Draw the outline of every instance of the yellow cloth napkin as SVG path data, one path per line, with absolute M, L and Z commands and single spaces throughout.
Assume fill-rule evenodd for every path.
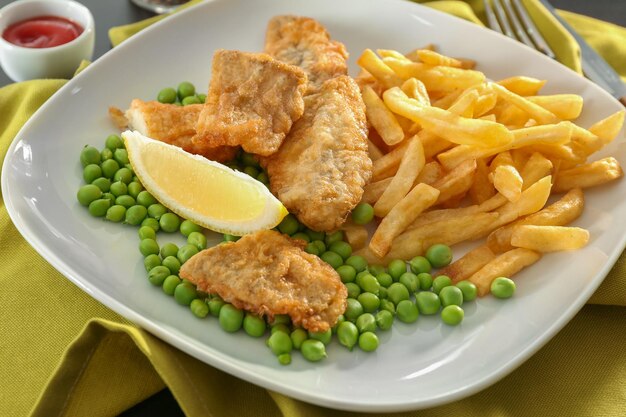
M 0 195 L 0 289 L 0 416 L 113 416 L 168 386 L 187 416 L 355 416 L 359 414 L 331 410 L 297 401 L 242 381 L 199 362 L 131 324 L 90 297 L 57 272 L 28 245 L 12 225 Z M 590 302 L 603 305 L 588 305 L 548 344 L 518 369 L 491 387 L 466 399 L 443 406 L 399 415 L 412 416 L 626 416 L 626 308 L 626 260 L 623 255 Z M 0 89 L 0 163 L 4 160 L 8 146 L 22 125 L 45 100 L 64 84 L 64 80 L 41 80 L 13 84 Z M 564 17 L 604 55 L 622 75 L 626 75 L 626 29 L 570 13 L 563 13 Z M 534 18 L 548 35 L 561 60 L 573 68 L 579 68 L 578 49 L 571 39 L 534 0 L 526 0 Z M 483 18 L 482 1 L 472 0 L 467 2 L 451 1 L 432 2 L 428 5 L 478 23 Z M 156 18 L 133 25 L 112 29 L 109 34 L 114 45 L 160 18 Z

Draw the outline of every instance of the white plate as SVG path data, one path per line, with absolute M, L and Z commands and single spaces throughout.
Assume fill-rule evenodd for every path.
M 308 363 L 296 354 L 292 366 L 280 366 L 264 344 L 241 333 L 233 335 L 221 331 L 215 319 L 200 320 L 148 283 L 137 247 L 136 229 L 93 219 L 74 197 L 82 179 L 78 158 L 83 143 L 102 147 L 106 136 L 115 131 L 106 114 L 109 105 L 125 108 L 133 97 L 152 98 L 161 87 L 175 85 L 182 80 L 192 81 L 202 90 L 207 90 L 212 52 L 218 48 L 261 51 L 267 19 L 277 14 L 291 13 L 315 17 L 325 24 L 334 38 L 344 42 L 350 52 L 353 76 L 357 71 L 354 62 L 364 48 L 393 48 L 404 52 L 433 41 L 445 53 L 474 59 L 493 80 L 520 74 L 549 79 L 545 93 L 572 92 L 585 96 L 585 111 L 579 122 L 585 127 L 622 107 L 601 89 L 557 63 L 502 36 L 413 3 L 390 0 L 259 1 L 223 0 L 206 2 L 147 29 L 102 57 L 55 94 L 27 123 L 9 149 L 2 171 L 2 190 L 7 208 L 17 228 L 44 258 L 88 294 L 173 345 L 207 363 L 253 383 L 319 405 L 361 411 L 396 411 L 429 407 L 465 397 L 499 380 L 535 352 L 571 319 L 598 286 L 625 245 L 626 182 L 622 181 L 587 192 L 587 208 L 576 224 L 592 231 L 590 246 L 578 252 L 552 254 L 517 276 L 518 290 L 514 299 L 504 302 L 489 298 L 465 305 L 466 320 L 456 328 L 447 327 L 436 317 L 421 317 L 416 325 L 395 324 L 392 332 L 380 332 L 381 344 L 376 353 L 349 352 L 334 342 L 329 348 L 329 359 L 317 364 Z M 601 154 L 613 154 L 625 165 L 624 134 Z

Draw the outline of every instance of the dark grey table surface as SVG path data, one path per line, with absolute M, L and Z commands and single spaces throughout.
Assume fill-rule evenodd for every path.
M 112 27 L 127 24 L 153 16 L 153 14 L 134 5 L 128 0 L 76 0 L 87 6 L 94 16 L 96 25 L 96 45 L 93 59 L 96 60 L 111 48 L 108 36 L 108 29 Z M 626 0 L 551 0 L 552 4 L 557 8 L 566 10 L 590 16 L 626 27 Z M 125 417 L 156 416 L 166 417 L 175 416 L 184 416 L 170 392 L 166 389 L 122 414 Z M 0 68 L 0 88 L 12 82 Z M 0 0 L 0 8 L 12 2 L 7 0 Z

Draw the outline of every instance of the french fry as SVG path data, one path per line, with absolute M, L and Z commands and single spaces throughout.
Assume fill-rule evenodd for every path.
M 463 89 L 456 89 L 450 92 L 449 92 L 438 98 L 434 100 L 431 93 L 431 100 L 432 106 L 444 109 L 448 109 L 464 91 Z
M 471 119 L 460 117 L 451 112 L 436 108 L 421 106 L 416 100 L 408 98 L 400 88 L 392 88 L 383 93 L 384 102 L 390 110 L 419 123 L 423 128 L 431 131 L 435 134 L 454 143 L 481 146 L 479 147 L 498 146 L 510 143 L 514 137 L 503 125 L 477 119 Z
M 379 149 L 377 145 L 374 143 L 368 138 L 368 153 L 372 161 L 375 161 L 379 159 L 383 156 L 384 156 L 383 152 Z
M 438 271 L 438 275 L 444 275 L 450 277 L 453 283 L 459 282 L 468 278 L 497 256 L 490 250 L 488 246 L 483 245 L 476 248 L 467 253 L 463 256 L 446 267 Z
M 482 297 L 489 293 L 491 284 L 494 279 L 502 276 L 507 277 L 511 277 L 524 268 L 536 262 L 541 258 L 541 254 L 524 248 L 518 248 L 501 254 L 489 262 L 467 279 L 475 284 L 478 290 L 478 295 Z
M 415 78 L 410 78 L 403 83 L 401 87 L 402 90 L 407 96 L 416 100 L 422 105 L 427 106 L 431 105 L 427 90 L 423 83 Z
M 576 250 L 586 246 L 589 240 L 589 231 L 578 227 L 550 226 L 524 225 L 518 225 L 513 228 L 511 239 L 511 246 L 529 249 L 543 253 L 557 251 Z
M 375 182 L 389 177 L 395 174 L 399 166 L 408 143 L 409 142 L 403 142 L 402 144 L 372 163 L 372 176 L 371 181 Z
M 624 123 L 624 119 L 626 114 L 626 111 L 621 110 L 596 123 L 589 128 L 589 131 L 597 136 L 602 140 L 605 145 L 611 142 L 619 133 Z
M 353 250 L 357 250 L 362 248 L 366 246 L 369 236 L 366 226 L 359 225 L 349 222 L 340 227 L 343 232 L 345 240 L 352 246 Z
M 415 53 L 421 62 L 429 65 L 436 66 L 447 66 L 457 68 L 462 68 L 462 62 L 454 58 L 449 57 L 438 53 L 434 51 L 426 49 L 416 50 Z
M 436 161 L 432 161 L 425 164 L 423 169 L 419 174 L 415 181 L 417 183 L 424 183 L 430 185 L 434 184 L 437 181 L 444 175 L 444 171 L 440 164 Z
M 441 152 L 446 150 L 452 148 L 455 144 L 444 139 L 429 131 L 425 130 L 420 130 L 417 134 L 423 146 L 426 159 L 430 159 L 432 158 Z
M 411 189 L 415 180 L 425 163 L 424 151 L 421 142 L 415 135 L 408 143 L 396 174 L 389 184 L 374 206 L 374 212 L 377 217 L 385 217 L 391 210 Z
M 451 113 L 467 118 L 472 118 L 474 114 L 474 108 L 477 101 L 479 97 L 478 91 L 474 89 L 467 89 L 464 93 L 460 95 L 457 99 L 448 109 Z
M 382 195 L 392 181 L 392 177 L 370 183 L 364 187 L 364 192 L 362 198 L 362 202 L 374 205 Z
M 499 166 L 510 165 L 515 165 L 511 154 L 509 151 L 505 151 L 496 155 L 491 162 L 489 166 L 490 173 L 493 173 Z
M 387 65 L 370 49 L 366 49 L 356 62 L 362 68 L 367 71 L 382 84 L 386 88 L 402 85 L 403 80 L 395 74 L 393 70 Z
M 473 86 L 481 84 L 486 80 L 485 75 L 478 71 L 442 66 L 431 66 L 426 64 L 414 62 L 410 62 L 393 58 L 384 58 L 382 62 L 394 71 L 397 76 L 404 80 L 411 78 L 416 78 L 422 81 L 426 87 L 428 91 L 444 91 L 449 92 L 458 89 L 466 89 Z
M 515 76 L 498 81 L 497 83 L 508 90 L 518 95 L 523 96 L 535 96 L 539 91 L 546 83 L 546 80 L 541 80 L 530 77 L 524 76 Z
M 492 183 L 489 179 L 489 168 L 486 163 L 485 159 L 478 159 L 476 162 L 476 168 L 474 176 L 474 180 L 469 190 L 469 194 L 474 204 L 479 204 L 487 200 L 495 195 L 496 191 Z
M 530 157 L 522 169 L 520 173 L 523 180 L 522 190 L 526 189 L 540 179 L 551 174 L 553 166 L 552 162 L 541 154 L 535 151 Z
M 468 160 L 453 169 L 432 185 L 433 187 L 438 189 L 440 193 L 438 198 L 436 204 L 441 204 L 458 195 L 468 191 L 472 184 L 475 170 L 477 165 L 475 160 Z
M 516 201 L 507 203 L 495 210 L 500 214 L 498 220 L 492 224 L 490 232 L 498 227 L 509 223 L 520 217 L 537 212 L 543 208 L 547 201 L 552 187 L 551 177 L 547 176 L 538 181 L 522 192 L 520 198 Z
M 376 52 L 380 57 L 385 58 L 390 57 L 402 60 L 410 61 L 410 59 L 403 55 L 401 52 L 393 50 L 385 49 L 377 49 Z
M 526 97 L 529 101 L 540 106 L 553 114 L 561 120 L 574 120 L 581 115 L 583 104 L 583 99 L 581 96 L 574 94 L 557 94 L 555 95 L 536 96 Z
M 513 164 L 520 173 L 523 168 L 527 163 L 531 156 L 531 153 L 526 152 L 524 149 L 514 149 L 510 151 L 513 162 Z
M 566 170 L 560 170 L 554 184 L 554 192 L 563 192 L 568 191 L 574 188 L 586 188 L 601 185 L 622 177 L 623 173 L 622 169 L 618 161 L 612 157 L 608 157 L 591 163 L 578 166 L 574 168 Z
M 499 84 L 494 83 L 490 83 L 490 85 L 493 90 L 501 99 L 511 103 L 528 113 L 530 117 L 534 119 L 541 124 L 553 124 L 558 122 L 559 120 L 554 114 L 529 100 L 511 91 Z
M 474 117 L 478 118 L 479 117 L 483 117 L 488 112 L 492 110 L 495 106 L 497 102 L 498 98 L 496 94 L 492 92 L 488 92 L 479 96 L 474 106 Z M 491 116 L 495 118 L 495 115 Z M 496 121 L 495 119 L 492 121 Z
M 496 253 L 501 253 L 514 248 L 511 244 L 511 236 L 513 228 L 518 225 L 558 226 L 564 226 L 576 220 L 582 213 L 584 206 L 584 196 L 582 190 L 578 188 L 571 190 L 557 201 L 543 209 L 513 223 L 499 228 L 493 231 L 487 238 L 487 245 Z
M 513 165 L 499 165 L 493 173 L 493 183 L 496 190 L 510 201 L 513 202 L 517 201 L 521 197 L 523 180 L 520 174 Z
M 362 97 L 365 104 L 367 119 L 376 130 L 387 145 L 394 145 L 400 142 L 404 139 L 404 132 L 394 114 L 390 111 L 372 88 L 366 85 L 362 91 Z
M 369 247 L 372 252 L 381 258 L 385 256 L 390 249 L 393 239 L 403 232 L 411 222 L 413 222 L 417 216 L 434 203 L 439 195 L 439 190 L 428 185 L 424 184 L 418 184 L 401 200 L 396 204 L 382 220 L 371 239 Z

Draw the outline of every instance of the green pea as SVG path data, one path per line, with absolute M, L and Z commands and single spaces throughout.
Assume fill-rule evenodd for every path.
M 330 343 L 332 336 L 332 331 L 333 330 L 329 329 L 327 331 L 321 332 L 308 332 L 309 339 L 313 339 L 321 341 L 324 345 L 328 345 Z
M 208 303 L 210 314 L 216 317 L 218 317 L 222 307 L 227 304 L 220 298 L 218 297 L 213 297 Z
M 449 277 L 444 275 L 439 275 L 441 276 L 438 276 L 433 280 L 432 289 L 436 294 L 439 294 L 441 290 L 445 287 L 452 285 L 452 281 Z
M 320 240 L 316 240 L 311 242 L 311 244 L 315 245 L 317 247 L 319 254 L 326 252 L 326 246 L 324 242 Z
M 163 214 L 165 214 L 169 211 L 166 207 L 159 203 L 155 203 L 148 206 L 148 216 L 157 220 L 159 220 Z M 140 194 L 146 191 L 141 191 L 138 196 L 138 200 Z
M 325 346 L 321 341 L 312 339 L 307 339 L 302 343 L 300 351 L 305 359 L 312 362 L 316 362 L 322 360 L 327 356 Z
M 353 267 L 357 273 L 366 270 L 368 265 L 366 260 L 364 257 L 357 255 L 351 255 L 353 256 L 349 256 L 345 261 L 345 264 Z
M 368 313 L 372 313 L 378 309 L 380 305 L 380 301 L 379 297 L 372 293 L 368 292 L 364 292 L 358 295 L 357 299 L 363 307 L 364 312 Z
M 374 216 L 374 208 L 370 204 L 366 203 L 359 203 L 352 211 L 352 220 L 355 224 L 364 225 L 368 224 L 373 220 Z
M 127 185 L 131 183 L 132 179 L 132 173 L 130 169 L 126 168 L 120 168 L 114 175 L 113 180 L 116 181 L 120 181 L 126 184 Z
M 120 136 L 113 134 L 111 135 L 110 135 L 106 138 L 105 143 L 106 148 L 112 151 L 116 151 L 115 150 L 120 148 L 124 148 L 124 142 L 123 140 Z
M 83 167 L 92 164 L 99 164 L 101 160 L 101 155 L 97 148 L 87 145 L 82 149 L 80 156 L 80 160 Z
M 388 288 L 393 282 L 393 278 L 387 273 L 384 272 L 377 275 L 376 274 L 376 278 L 379 283 L 381 287 Z
M 305 252 L 319 257 L 320 253 L 317 246 L 313 243 L 309 243 L 305 248 Z
M 93 201 L 89 204 L 88 209 L 91 215 L 95 217 L 104 217 L 111 204 L 108 199 L 98 199 Z
M 162 265 L 166 267 L 174 274 L 178 274 L 180 269 L 181 265 L 180 261 L 174 256 L 166 256 L 162 261 Z
M 427 291 L 431 289 L 433 283 L 433 279 L 431 275 L 429 273 L 423 272 L 424 273 L 419 273 L 417 276 L 419 283 L 420 289 L 423 291 Z
M 298 232 L 290 236 L 294 239 L 298 239 L 303 240 L 307 243 L 309 243 L 310 239 L 308 235 L 306 233 L 302 232 Z
M 384 331 L 389 330 L 392 326 L 394 318 L 393 314 L 386 310 L 381 310 L 376 313 L 375 319 L 377 327 Z
M 456 305 L 449 305 L 442 310 L 441 315 L 442 320 L 445 324 L 453 326 L 460 324 L 464 317 L 464 312 L 462 308 Z
M 106 199 L 110 201 L 111 205 L 115 204 L 116 197 L 112 194 L 107 192 L 108 193 L 103 193 L 102 196 L 103 199 Z
M 308 337 L 308 332 L 301 328 L 296 328 L 291 332 L 290 337 L 292 341 L 293 347 L 293 348 L 298 350 L 301 349 L 302 344 Z
M 343 315 L 349 320 L 355 320 L 364 312 L 363 307 L 357 299 L 349 298 L 346 300 L 347 304 L 346 309 Z
M 379 274 L 386 273 L 387 271 L 385 267 L 382 265 L 374 264 L 368 266 L 368 270 L 369 270 L 371 274 L 377 277 Z
M 197 232 L 193 232 L 188 236 L 187 240 L 188 244 L 190 244 L 196 247 L 199 251 L 207 248 L 207 241 L 206 237 L 203 233 Z
M 439 294 L 439 298 L 441 299 L 441 303 L 443 307 L 451 305 L 456 305 L 461 306 L 463 302 L 463 293 L 458 287 L 454 286 L 449 286 L 442 288 Z
M 201 103 L 205 103 L 206 101 L 207 95 L 205 94 L 199 93 L 201 94 L 197 94 L 197 96 Z
M 181 246 L 177 253 L 177 257 L 181 263 L 182 264 L 183 264 L 199 252 L 196 246 L 188 244 Z
M 379 340 L 375 333 L 367 331 L 363 333 L 359 336 L 358 343 L 359 347 L 366 352 L 370 352 L 374 351 L 378 348 L 379 344 Z
M 423 291 L 416 294 L 416 304 L 420 312 L 425 315 L 431 315 L 436 314 L 439 310 L 441 306 L 441 301 L 438 295 L 430 291 Z
M 179 277 L 175 275 L 171 275 L 167 276 L 162 285 L 162 291 L 168 295 L 174 295 L 175 293 L 176 288 L 181 284 L 181 281 Z
M 394 315 L 396 311 L 395 306 L 393 302 L 387 299 L 381 299 L 380 301 L 380 305 L 379 310 L 384 310 L 389 312 L 393 315 Z
M 164 266 L 156 266 L 150 270 L 148 274 L 148 279 L 153 285 L 158 286 L 162 286 L 166 278 L 171 274 L 168 268 Z
M 358 317 L 355 323 L 360 333 L 367 332 L 367 331 L 371 332 L 375 331 L 377 326 L 376 324 L 376 320 L 373 314 L 369 313 L 364 313 Z
M 171 104 L 175 102 L 177 97 L 177 95 L 176 90 L 170 87 L 162 89 L 157 96 L 157 100 L 161 103 Z
M 316 231 L 310 229 L 306 229 L 305 231 L 309 236 L 312 242 L 315 241 L 322 241 L 323 244 L 323 242 L 325 237 L 325 233 Z
M 372 294 L 379 295 L 380 285 L 374 276 L 368 273 L 363 275 L 357 275 L 356 282 L 360 287 L 362 291 L 367 292 L 374 293 Z
M 422 256 L 417 256 L 410 260 L 409 264 L 411 271 L 415 274 L 425 273 L 429 273 L 432 268 L 431 264 L 428 259 Z
M 127 195 L 127 186 L 124 182 L 118 181 L 117 182 L 113 182 L 110 187 L 110 192 L 117 197 L 124 195 Z
M 339 230 L 338 231 L 328 234 L 326 234 L 324 242 L 327 247 L 328 247 L 333 243 L 339 241 L 343 241 L 344 238 L 343 231 Z
M 161 257 L 164 259 L 169 256 L 173 256 L 176 257 L 179 249 L 177 245 L 173 243 L 169 242 L 161 246 L 160 253 Z M 148 234 L 149 234 L 151 230 L 153 234 L 154 232 L 152 228 L 146 227 L 146 229 L 143 227 L 140 228 L 140 232 L 141 234 L 141 230 L 146 230 Z
M 157 220 L 149 217 L 147 217 L 141 222 L 141 226 L 146 226 L 151 228 L 156 232 L 158 232 L 160 228 L 159 223 Z
M 125 214 L 125 223 L 132 225 L 138 225 L 144 220 L 147 215 L 147 210 L 144 206 L 138 205 L 134 205 L 128 208 Z
M 271 325 L 282 324 L 284 324 L 288 326 L 291 325 L 291 319 L 289 315 L 285 314 L 278 314 L 273 317 Z
M 145 268 L 148 272 L 155 267 L 161 265 L 161 260 L 159 256 L 157 255 L 150 255 L 144 258 L 144 264 Z
M 264 335 L 266 330 L 266 324 L 264 319 L 250 313 L 246 313 L 243 322 L 243 328 L 245 332 L 249 335 L 253 337 L 260 337 Z
M 333 242 L 329 247 L 329 251 L 331 251 L 336 253 L 341 256 L 342 260 L 342 262 L 346 260 L 351 256 L 352 252 L 352 248 L 347 242 L 341 241 L 336 241 L 338 242 Z
M 139 193 L 137 197 L 137 202 L 147 208 L 148 207 L 154 204 L 157 204 L 158 202 L 149 192 L 144 190 Z M 179 224 L 176 224 L 176 230 L 178 230 Z
M 128 184 L 127 188 L 128 192 L 129 195 L 136 199 L 139 193 L 144 189 L 141 183 L 133 181 Z
M 271 328 L 270 329 L 271 334 L 275 333 L 276 332 L 282 332 L 286 334 L 290 334 L 290 330 L 289 326 L 283 323 L 278 323 L 276 324 L 272 324 Z
M 90 183 L 98 187 L 104 193 L 108 193 L 110 189 L 111 183 L 109 179 L 103 177 L 97 178 Z
M 342 265 L 337 268 L 337 273 L 339 274 L 340 278 L 343 283 L 353 282 L 354 281 L 356 276 L 356 272 L 355 268 L 349 265 Z
M 397 259 L 391 261 L 388 265 L 387 270 L 388 268 L 388 273 L 392 276 L 393 280 L 397 282 L 402 274 L 408 271 L 407 270 L 406 264 L 403 260 Z
M 186 82 L 181 82 L 178 86 L 178 91 L 177 89 L 178 96 L 181 101 L 186 97 L 192 96 L 196 93 L 195 87 L 192 83 L 185 81 Z
M 334 326 L 331 329 L 333 333 L 336 333 L 336 331 L 338 327 L 342 322 L 346 321 L 345 317 L 342 313 L 341 315 L 339 315 Z
M 177 302 L 182 305 L 190 305 L 191 301 L 197 297 L 197 291 L 194 285 L 186 282 L 181 282 L 176 288 L 174 293 L 174 297 Z
M 101 157 L 101 161 L 104 161 L 113 158 L 113 153 L 111 149 L 105 148 L 100 152 Z
M 320 258 L 324 261 L 330 265 L 335 269 L 339 267 L 343 264 L 343 260 L 339 254 L 335 253 L 336 252 L 326 251 L 320 255 Z
M 194 96 L 188 96 L 182 99 L 181 103 L 184 106 L 192 104 L 201 104 L 201 102 L 199 98 L 197 96 L 193 95 Z
M 230 242 L 234 242 L 238 241 L 241 237 L 240 236 L 236 236 L 228 234 L 223 234 L 223 237 L 224 241 Z
M 241 163 L 245 166 L 249 166 L 256 167 L 260 166 L 257 157 L 254 155 L 244 151 L 244 152 L 241 153 L 240 157 Z
M 406 323 L 412 323 L 416 321 L 419 315 L 418 306 L 410 300 L 402 300 L 397 304 L 396 309 L 396 314 L 399 320 Z
M 89 206 L 91 202 L 100 199 L 102 196 L 102 191 L 95 185 L 91 184 L 87 184 L 80 187 L 77 193 L 77 198 L 80 204 L 84 206 Z
M 118 162 L 113 159 L 109 159 L 105 161 L 104 161 L 100 164 L 102 171 L 102 175 L 107 178 L 112 180 L 115 174 L 120 168 Z
M 255 167 L 251 166 L 246 166 L 243 171 L 246 174 L 253 178 L 255 178 L 259 175 L 260 171 Z
M 257 176 L 256 178 L 257 180 L 265 185 L 269 185 L 269 178 L 266 172 L 260 172 Z
M 145 226 L 139 227 L 138 234 L 140 238 L 141 239 L 156 239 L 156 232 L 152 228 Z
M 165 213 L 160 217 L 159 222 L 160 228 L 164 231 L 170 233 L 175 232 L 179 229 L 180 223 L 180 218 L 176 214 L 172 213 Z
M 450 247 L 446 245 L 440 244 L 435 244 L 428 248 L 426 252 L 425 256 L 432 266 L 436 268 L 441 268 L 451 263 L 452 257 L 452 251 Z
M 387 288 L 380 286 L 379 290 L 379 294 L 378 295 L 379 299 L 385 299 L 388 297 Z
M 397 282 L 389 286 L 387 290 L 388 295 L 388 299 L 392 302 L 397 306 L 401 301 L 409 299 L 409 292 L 405 285 Z
M 354 282 L 350 282 L 345 284 L 349 298 L 353 298 L 356 299 L 361 292 L 361 291 L 360 287 Z
M 125 215 L 126 209 L 124 206 L 120 205 L 114 205 L 110 207 L 107 210 L 105 217 L 108 220 L 114 222 L 120 222 L 124 219 Z
M 226 303 L 222 306 L 219 312 L 219 323 L 222 329 L 228 332 L 235 332 L 239 330 L 243 326 L 244 312 L 231 304 Z M 274 334 L 279 334 L 282 332 L 278 332 Z
M 209 309 L 207 304 L 202 300 L 197 298 L 197 299 L 192 300 L 191 305 L 190 303 L 190 308 L 192 312 L 196 317 L 203 318 L 207 316 L 209 312 Z
M 410 293 L 413 293 L 417 291 L 419 287 L 419 281 L 416 275 L 411 272 L 404 272 L 399 278 L 399 282 L 406 286 Z
M 98 164 L 90 164 L 86 166 L 85 166 L 83 170 L 83 178 L 88 184 L 99 178 L 101 178 L 102 174 L 102 170 Z
M 140 251 L 144 257 L 153 254 L 158 254 L 159 252 L 159 247 L 157 243 L 154 239 L 152 239 L 146 238 L 148 239 L 143 239 L 140 241 L 139 248 Z
M 186 237 L 187 237 L 193 232 L 202 232 L 202 228 L 200 226 L 189 220 L 184 220 L 180 225 L 180 232 Z
M 280 232 L 285 234 L 292 235 L 297 232 L 299 227 L 299 223 L 297 219 L 292 214 L 288 214 L 288 215 L 284 217 L 282 221 L 279 223 L 278 228 Z
M 516 289 L 516 286 L 513 280 L 505 277 L 498 277 L 492 281 L 490 289 L 491 289 L 491 292 L 495 297 L 503 299 L 510 298 L 514 293 Z
M 351 351 L 358 341 L 359 331 L 356 325 L 349 321 L 344 321 L 338 326 L 337 331 L 337 336 L 340 344 L 346 347 Z
M 476 285 L 471 282 L 466 280 L 463 280 L 456 283 L 456 285 L 461 291 L 463 295 L 463 301 L 472 301 L 476 299 L 477 295 L 477 289 Z

